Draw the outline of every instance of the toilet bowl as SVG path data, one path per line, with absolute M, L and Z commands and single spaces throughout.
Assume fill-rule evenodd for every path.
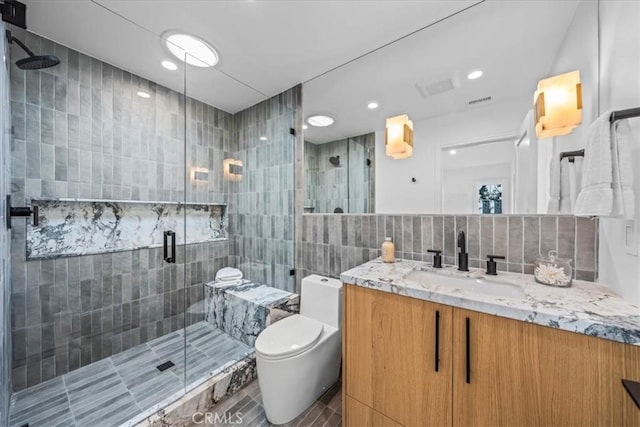
M 338 280 L 311 274 L 302 280 L 300 303 L 300 313 L 281 320 L 264 329 L 256 339 L 255 346 L 258 380 L 266 417 L 272 424 L 285 424 L 298 416 L 321 396 L 323 392 L 338 380 L 341 358 L 342 283 Z

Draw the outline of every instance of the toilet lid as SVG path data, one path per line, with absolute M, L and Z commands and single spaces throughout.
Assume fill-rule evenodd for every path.
M 323 324 L 315 320 L 298 315 L 293 315 L 277 322 L 263 330 L 257 338 L 255 344 L 255 348 L 257 352 L 267 357 L 277 357 L 292 356 L 303 352 L 317 343 L 321 336 L 323 329 Z

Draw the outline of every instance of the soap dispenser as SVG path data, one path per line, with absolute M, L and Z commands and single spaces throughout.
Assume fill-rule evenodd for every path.
M 386 263 L 394 263 L 395 261 L 394 253 L 395 249 L 394 243 L 392 241 L 391 237 L 386 237 L 384 242 L 382 244 L 382 261 Z

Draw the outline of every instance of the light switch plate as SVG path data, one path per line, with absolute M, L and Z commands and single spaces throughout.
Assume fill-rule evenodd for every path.
M 624 238 L 624 242 L 623 242 L 626 253 L 632 255 L 637 256 L 638 252 L 636 238 L 635 221 L 631 220 L 624 221 L 624 233 L 623 231 Z

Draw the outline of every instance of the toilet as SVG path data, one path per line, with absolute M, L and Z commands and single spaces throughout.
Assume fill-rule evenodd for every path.
M 273 424 L 284 424 L 294 419 L 317 400 L 323 392 L 338 380 L 341 358 L 342 283 L 338 280 L 311 274 L 302 280 L 300 303 L 300 313 L 281 320 L 264 329 L 256 339 L 255 346 L 258 380 L 267 419 Z

